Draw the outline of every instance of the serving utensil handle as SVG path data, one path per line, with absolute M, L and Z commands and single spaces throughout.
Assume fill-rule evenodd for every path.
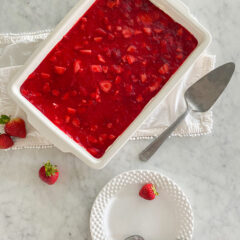
M 185 118 L 188 114 L 189 113 L 189 109 L 187 109 L 183 114 L 179 116 L 175 122 L 174 122 L 156 139 L 143 150 L 139 155 L 139 159 L 142 161 L 148 161 L 154 154 L 158 149 L 172 133 L 176 128 Z

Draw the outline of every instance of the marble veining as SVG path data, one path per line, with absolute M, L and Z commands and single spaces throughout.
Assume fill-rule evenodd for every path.
M 65 154 L 56 149 L 10 151 L 6 152 L 0 151 L 0 240 L 50 240 L 54 239 L 63 240 L 86 240 L 91 239 L 89 232 L 89 215 L 94 199 L 103 186 L 115 175 L 127 170 L 140 168 L 158 170 L 176 181 L 189 197 L 192 204 L 195 216 L 195 224 L 194 239 L 225 239 L 238 240 L 240 233 L 240 173 L 240 126 L 239 122 L 240 116 L 239 107 L 240 97 L 239 93 L 240 85 L 239 81 L 240 49 L 239 41 L 240 37 L 239 27 L 240 23 L 240 0 L 204 0 L 200 1 L 184 0 L 199 20 L 209 29 L 213 36 L 213 42 L 209 50 L 212 53 L 217 55 L 217 65 L 221 64 L 227 61 L 234 61 L 237 65 L 236 73 L 229 86 L 214 108 L 214 131 L 212 135 L 194 138 L 170 138 L 149 163 L 143 163 L 139 161 L 137 155 L 150 141 L 130 141 L 105 169 L 98 171 L 90 169 L 70 154 Z M 0 0 L 0 33 L 15 32 L 26 32 L 53 28 L 78 0 L 45 0 L 41 1 L 17 0 Z M 45 160 L 51 160 L 59 166 L 60 172 L 60 178 L 55 186 L 47 186 L 38 179 L 38 169 Z

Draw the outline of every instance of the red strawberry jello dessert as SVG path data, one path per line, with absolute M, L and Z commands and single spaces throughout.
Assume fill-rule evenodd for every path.
M 21 94 L 28 100 L 59 128 L 83 147 L 96 158 L 100 158 L 116 139 L 133 121 L 137 117 L 144 107 L 161 89 L 164 85 L 196 47 L 198 43 L 195 37 L 187 30 L 154 5 L 148 0 L 97 0 L 53 49 L 21 86 Z

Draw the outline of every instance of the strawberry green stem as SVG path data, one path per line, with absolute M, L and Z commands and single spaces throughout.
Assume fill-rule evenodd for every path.
M 56 172 L 58 172 L 57 167 L 56 165 L 52 165 L 49 160 L 48 162 L 47 160 L 47 164 L 46 162 L 44 166 L 45 168 L 45 173 L 47 177 L 49 177 L 55 175 Z
M 159 194 L 156 189 L 155 186 L 152 186 L 152 189 L 154 193 L 156 196 L 159 195 Z
M 0 124 L 5 124 L 9 122 L 10 120 L 10 116 L 5 115 L 1 115 L 0 120 Z

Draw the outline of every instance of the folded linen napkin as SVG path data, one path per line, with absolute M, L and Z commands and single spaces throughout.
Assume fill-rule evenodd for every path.
M 17 34 L 4 34 L 0 35 L 0 114 L 7 114 L 13 116 L 19 116 L 26 120 L 26 114 L 11 100 L 7 94 L 7 85 L 9 81 L 18 70 L 23 65 L 26 60 L 39 45 L 49 34 L 51 30 L 41 31 L 41 32 Z M 186 89 L 201 77 L 214 68 L 215 60 L 215 56 L 204 53 L 195 63 L 182 79 L 181 83 L 177 86 L 145 122 L 132 138 L 133 139 L 146 139 L 155 137 L 161 134 L 184 110 L 186 106 L 183 96 Z M 213 125 L 212 110 L 205 113 L 191 113 L 174 132 L 172 136 L 197 136 L 211 133 Z M 42 148 L 51 147 L 52 145 L 31 126 L 27 123 L 27 129 L 28 135 L 26 139 L 16 139 L 13 149 L 30 148 Z M 0 132 L 2 132 L 2 126 L 0 126 Z

